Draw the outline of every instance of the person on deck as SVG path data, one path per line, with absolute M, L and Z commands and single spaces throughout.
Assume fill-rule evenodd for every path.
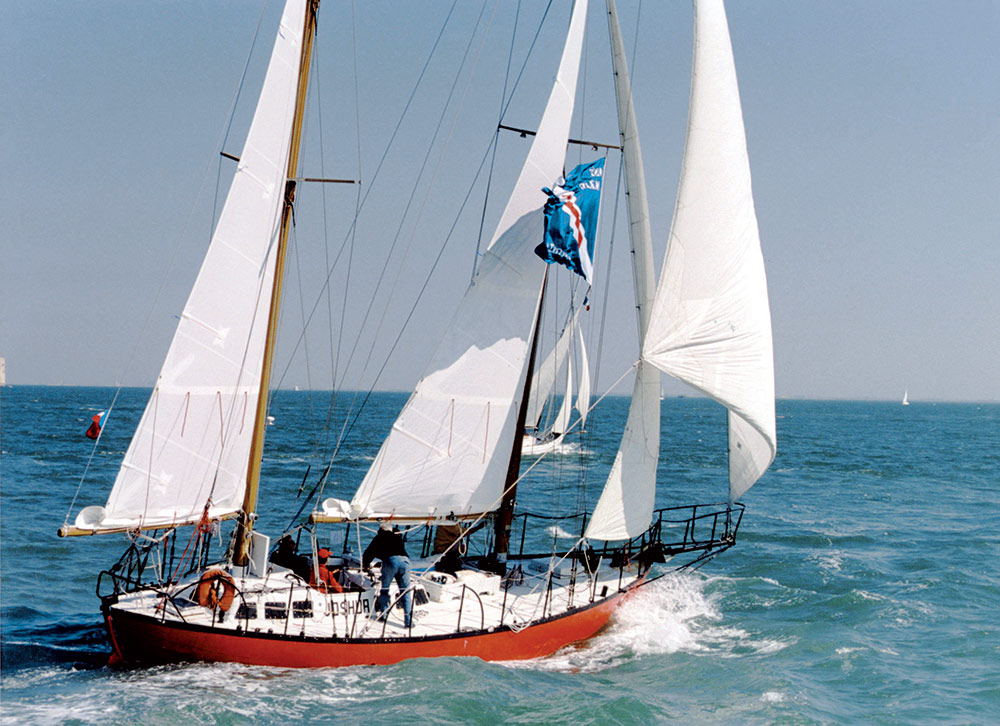
M 276 551 L 271 554 L 269 560 L 272 564 L 289 569 L 296 575 L 306 581 L 310 580 L 310 567 L 308 559 L 296 553 L 297 545 L 291 535 L 285 534 L 279 540 Z
M 338 579 L 339 569 L 332 570 L 328 568 L 327 563 L 332 552 L 324 548 L 320 548 L 317 554 L 317 569 L 310 571 L 310 578 L 309 585 L 324 592 L 339 593 L 343 592 L 343 588 Z
M 375 607 L 376 614 L 387 615 L 390 601 L 389 588 L 394 578 L 403 596 L 404 616 L 404 626 L 410 628 L 412 621 L 412 592 L 410 588 L 409 561 L 402 536 L 387 523 L 382 523 L 379 530 L 363 553 L 362 564 L 366 570 L 374 559 L 381 560 L 381 588 Z

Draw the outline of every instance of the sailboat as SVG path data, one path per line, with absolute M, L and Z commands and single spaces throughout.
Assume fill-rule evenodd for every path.
M 904 390 L 904 393 L 902 398 L 901 405 L 906 406 L 910 405 L 909 404 L 908 394 L 908 390 Z
M 318 2 L 287 0 L 254 117 L 226 202 L 161 371 L 105 505 L 86 506 L 59 530 L 62 536 L 125 533 L 129 545 L 118 561 L 99 575 L 97 589 L 115 663 L 210 661 L 285 667 L 320 667 L 394 663 L 413 657 L 474 656 L 492 661 L 537 658 L 596 634 L 630 593 L 674 568 L 697 566 L 733 545 L 745 506 L 737 501 L 768 467 L 775 456 L 773 372 L 768 304 L 732 53 L 722 0 L 696 0 L 694 69 L 683 173 L 659 285 L 655 287 L 648 204 L 625 55 L 613 0 L 607 2 L 628 207 L 640 344 L 631 403 L 615 463 L 593 512 L 566 513 L 558 526 L 579 525 L 573 545 L 532 551 L 532 531 L 551 529 L 553 517 L 516 508 L 520 462 L 548 266 L 533 253 L 541 228 L 543 192 L 562 176 L 583 40 L 588 0 L 574 2 L 558 70 L 526 160 L 488 247 L 443 339 L 351 500 L 326 498 L 295 528 L 309 573 L 271 562 L 271 538 L 254 527 L 285 254 L 295 201 L 302 122 Z M 729 496 L 724 502 L 655 509 L 661 369 L 719 401 L 728 412 Z M 368 532 L 403 527 L 413 556 L 411 585 L 394 589 L 389 609 L 373 618 L 380 579 L 352 549 Z M 338 591 L 313 585 L 321 557 L 340 570 Z M 321 527 L 343 532 L 340 553 L 319 547 Z M 236 520 L 223 553 L 211 550 L 224 520 Z M 417 616 L 406 624 L 397 606 L 407 593 L 418 602 Z M 488 549 L 482 558 L 463 556 L 463 546 L 478 536 Z M 451 554 L 451 571 L 438 566 Z

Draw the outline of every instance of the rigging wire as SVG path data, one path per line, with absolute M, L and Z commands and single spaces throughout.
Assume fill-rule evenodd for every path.
M 458 65 L 456 72 L 433 133 L 404 207 L 386 259 L 392 259 L 413 203 L 416 198 L 420 183 L 427 169 L 429 160 L 451 104 L 455 91 L 464 68 L 485 8 L 485 1 L 481 8 L 461 61 Z M 455 114 L 452 126 L 445 140 L 429 183 L 425 185 L 426 191 L 416 222 L 409 225 L 410 231 L 395 278 L 390 288 L 389 295 L 375 329 L 362 369 L 367 370 L 383 324 L 405 266 L 406 258 L 412 245 L 420 217 L 443 157 L 452 137 L 462 102 Z M 389 268 L 385 264 L 381 269 L 359 328 L 364 329 L 375 304 L 378 294 Z M 360 335 L 356 340 L 345 367 L 350 367 L 360 342 Z M 470 73 L 466 86 L 466 93 L 473 77 Z M 475 57 L 478 63 L 479 54 Z
M 373 189 L 382 167 L 388 156 L 389 152 L 393 147 L 398 134 L 425 76 L 451 18 L 458 1 L 454 0 L 452 5 L 426 59 L 417 79 L 390 137 L 377 164 L 370 183 L 364 194 L 358 207 L 358 212 L 364 208 L 365 204 Z M 307 319 L 307 326 L 312 319 L 322 299 L 326 289 L 330 286 L 333 273 L 348 242 L 353 240 L 360 214 L 355 214 L 349 229 L 333 262 L 327 269 L 326 278 Z M 286 372 L 296 351 L 301 343 L 304 335 L 303 331 L 294 345 L 293 353 L 286 367 Z

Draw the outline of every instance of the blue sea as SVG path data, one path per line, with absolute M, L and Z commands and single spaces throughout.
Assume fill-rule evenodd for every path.
M 0 592 L 2 636 L 1 720 L 5 724 L 239 724 L 243 723 L 514 724 L 977 724 L 1000 722 L 1000 404 L 778 401 L 779 454 L 771 469 L 743 499 L 747 507 L 736 546 L 694 572 L 669 575 L 642 589 L 598 636 L 542 660 L 514 664 L 462 659 L 415 660 L 388 667 L 294 670 L 227 665 L 189 664 L 130 670 L 110 670 L 95 590 L 97 572 L 113 563 L 126 544 L 120 536 L 60 539 L 55 535 L 71 508 L 104 502 L 148 392 L 132 388 L 121 391 L 98 449 L 83 435 L 92 415 L 112 404 L 113 389 L 15 386 L 0 390 Z M 275 397 L 265 456 L 260 528 L 273 535 L 286 526 L 301 504 L 300 485 L 316 480 L 329 444 L 317 423 L 325 418 L 330 394 L 281 391 Z M 714 402 L 692 397 L 664 399 L 659 505 L 725 499 L 725 416 Z M 573 506 L 593 501 L 611 464 L 627 408 L 626 399 L 607 399 L 592 418 L 579 455 L 552 457 L 536 467 L 518 499 L 528 507 Z M 334 468 L 326 495 L 349 498 L 406 395 L 385 393 L 370 398 Z

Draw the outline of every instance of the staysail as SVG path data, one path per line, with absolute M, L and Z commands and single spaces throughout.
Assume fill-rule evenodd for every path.
M 673 222 L 643 352 L 643 359 L 719 401 L 728 409 L 730 499 L 735 500 L 751 487 L 774 459 L 776 448 L 772 338 L 766 279 L 751 186 L 751 178 L 735 68 L 724 7 L 721 0 L 695 0 L 694 65 L 686 147 Z
M 383 516 L 418 518 L 463 516 L 492 510 L 499 505 L 516 428 L 517 413 L 523 389 L 531 338 L 545 267 L 532 252 L 542 228 L 543 187 L 551 185 L 562 173 L 581 55 L 587 0 L 576 0 L 559 69 L 536 136 L 501 220 L 476 274 L 426 372 L 392 428 L 348 508 L 335 500 L 323 502 L 324 515 L 369 518 Z
M 207 504 L 212 517 L 226 516 L 241 509 L 258 398 L 272 284 L 275 272 L 275 251 L 284 197 L 305 16 L 306 0 L 287 0 L 255 114 L 220 218 L 196 281 L 185 306 L 154 389 L 124 459 L 106 505 L 85 507 L 76 518 L 76 528 L 96 532 L 125 528 L 169 526 L 199 521 Z
M 640 360 L 637 367 L 629 412 L 620 446 L 607 481 L 586 532 L 588 538 L 609 540 L 624 539 L 636 536 L 648 527 L 654 504 L 660 430 L 659 370 Z M 608 18 L 615 76 L 619 125 L 623 148 L 633 266 L 634 288 L 638 319 L 639 344 L 640 350 L 646 335 L 655 291 L 653 257 L 647 196 L 638 134 L 631 95 L 628 68 L 614 1 L 608 0 Z
M 545 359 L 536 369 L 529 398 L 526 419 L 529 423 L 528 426 L 537 428 L 545 406 L 552 392 L 556 379 L 570 349 L 573 333 L 576 327 L 580 309 L 579 306 L 566 325 L 556 343 Z

